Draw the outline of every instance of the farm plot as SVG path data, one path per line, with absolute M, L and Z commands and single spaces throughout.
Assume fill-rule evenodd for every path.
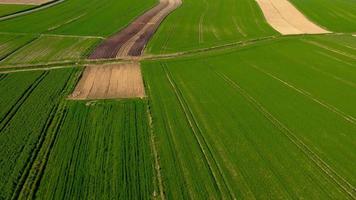
M 255 1 L 245 0 L 234 0 L 222 1 L 206 0 L 202 1 L 186 0 L 179 9 L 172 13 L 161 26 L 146 49 L 147 53 L 162 53 L 173 52 L 217 45 L 235 41 L 245 40 L 279 34 L 271 28 L 266 22 L 262 13 Z
M 180 199 L 186 197 L 196 199 L 209 197 L 218 199 L 223 198 L 291 199 L 295 198 L 316 199 L 351 199 L 355 197 L 356 177 L 354 171 L 356 161 L 355 152 L 356 111 L 353 107 L 356 97 L 354 82 L 356 75 L 354 59 L 348 58 L 347 63 L 337 60 L 341 55 L 308 43 L 312 36 L 301 39 L 288 38 L 265 45 L 255 45 L 238 50 L 234 50 L 193 58 L 170 61 L 144 63 L 143 72 L 151 101 L 151 106 L 158 146 L 166 195 L 168 199 Z
M 23 46 L 31 42 L 35 39 L 35 37 L 27 36 L 11 35 L 3 34 L 5 35 L 0 34 L 0 61 L 1 61 L 10 55 Z
M 30 5 L 38 5 L 43 4 L 47 2 L 51 1 L 53 0 L 0 0 L 0 4 L 15 4 Z
M 66 199 L 70 198 L 81 199 L 151 199 L 154 194 L 154 180 L 152 160 L 150 145 L 150 134 L 148 130 L 147 106 L 145 101 L 137 100 L 132 100 L 128 101 L 101 101 L 97 102 L 73 101 L 68 102 L 63 114 L 61 122 L 55 131 L 58 136 L 49 156 L 47 165 L 35 197 L 39 199 Z
M 128 24 L 132 19 L 140 14 L 145 10 L 152 6 L 157 2 L 154 0 L 150 0 L 144 1 L 140 0 L 124 1 L 108 0 L 104 3 L 100 0 L 94 0 L 90 1 L 84 0 L 70 0 L 46 9 L 0 22 L 1 31 L 11 32 L 40 33 L 49 32 L 59 34 L 78 35 L 107 36 L 112 34 Z
M 5 199 L 16 198 L 24 183 L 27 177 L 32 164 L 41 148 L 43 142 L 47 136 L 46 132 L 49 127 L 57 109 L 60 99 L 69 93 L 66 90 L 67 84 L 73 84 L 73 75 L 79 70 L 67 69 L 65 70 L 61 69 L 48 72 L 24 72 L 5 75 L 1 75 L 1 94 L 0 139 L 1 146 L 0 153 L 0 199 Z M 12 100 L 8 96 L 13 98 Z
M 2 64 L 9 64 L 32 63 L 42 63 L 50 61 L 69 60 L 73 60 L 85 57 L 90 51 L 100 40 L 96 38 L 76 37 L 70 37 L 48 36 L 40 36 L 39 38 L 28 44 L 12 54 L 2 61 Z
M 14 13 L 24 10 L 28 9 L 34 6 L 28 5 L 5 5 L 1 4 L 1 1 L 0 3 L 0 17 L 8 15 Z
M 309 1 L 301 0 L 290 0 L 293 4 L 307 16 L 315 22 L 332 31 L 337 32 L 356 32 L 356 16 L 355 12 L 356 8 L 356 1 L 354 0 L 307 0 Z

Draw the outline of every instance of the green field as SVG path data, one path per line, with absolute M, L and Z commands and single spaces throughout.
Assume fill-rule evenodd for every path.
M 57 135 L 56 141 L 52 148 L 38 191 L 35 195 L 37 199 L 86 199 L 90 198 L 97 199 L 150 199 L 153 193 L 154 187 L 153 167 L 150 147 L 146 103 L 138 100 L 138 101 L 81 102 L 68 102 L 63 112 L 58 126 L 53 134 Z
M 15 13 L 16 13 L 20 11 L 28 9 L 34 7 L 31 5 L 20 5 L 4 4 L 0 4 L 0 17 Z
M 205 0 L 200 1 L 192 0 L 186 0 L 179 9 L 174 12 L 161 26 L 146 49 L 147 53 L 155 53 L 153 54 L 166 53 L 201 48 L 244 40 L 269 36 L 278 35 L 266 22 L 260 9 L 255 1 L 247 0 L 229 0 L 225 1 Z
M 232 50 L 174 61 L 146 63 L 143 69 L 145 80 L 150 93 L 155 129 L 159 143 L 162 169 L 166 182 L 165 188 L 169 199 L 181 199 L 187 196 L 194 199 L 217 198 L 231 198 L 285 199 L 294 198 L 317 199 L 343 199 L 354 195 L 353 186 L 356 182 L 355 170 L 355 151 L 356 111 L 353 103 L 356 99 L 356 74 L 354 68 L 356 61 L 354 56 L 349 55 L 345 46 L 334 47 L 326 43 L 327 49 L 312 45 L 308 42 L 321 39 L 324 37 L 307 37 L 300 39 L 287 39 L 243 48 L 239 50 Z M 351 40 L 356 44 L 356 40 L 349 37 L 343 38 Z
M 115 33 L 130 22 L 135 17 L 155 4 L 155 0 L 137 0 L 125 1 L 107 0 L 103 1 L 99 0 L 93 0 L 89 1 L 85 0 L 70 0 L 49 8 L 26 15 L 3 21 L 0 21 L 1 32 L 28 33 L 49 33 L 77 35 L 108 36 Z
M 293 3 L 311 19 L 326 28 L 332 31 L 339 32 L 356 32 L 356 12 L 355 14 L 356 6 L 356 0 L 291 0 L 292 4 Z
M 26 72 L 3 75 L 0 83 L 1 93 L 0 140 L 2 147 L 0 153 L 1 178 L 0 187 L 0 199 L 8 199 L 15 196 L 22 185 L 39 151 L 46 137 L 46 132 L 50 125 L 54 117 L 61 98 L 68 94 L 67 87 L 72 84 L 71 78 L 78 70 L 56 70 L 48 72 Z
M 98 44 L 126 26 L 136 17 L 159 2 L 155 0 L 67 0 L 48 8 L 1 21 L 0 22 L 0 200 L 15 199 L 167 199 L 305 199 L 311 200 L 342 199 L 356 199 L 356 28 L 356 0 L 289 0 L 308 18 L 334 33 L 314 35 L 281 35 L 268 25 L 257 3 L 252 0 L 183 0 L 182 5 L 165 19 L 145 49 L 146 57 L 91 60 L 86 59 Z M 100 92 L 104 93 L 111 89 L 124 90 L 114 83 L 131 82 L 123 75 L 115 79 L 112 74 L 123 72 L 113 70 L 103 76 L 86 76 L 83 72 L 85 66 L 98 67 L 128 64 L 140 62 L 146 97 L 125 99 L 74 100 L 72 93 L 81 78 L 100 80 L 84 89 L 95 90 L 109 78 L 111 86 Z M 0 16 L 23 9 L 12 10 L 11 6 L 0 6 Z M 130 72 L 125 68 L 123 74 Z
M 102 39 L 94 38 L 72 37 L 48 36 L 40 36 L 35 40 L 23 46 L 2 61 L 3 64 L 36 63 L 41 62 L 55 61 L 66 60 L 73 60 L 81 58 L 86 58 L 91 51 L 93 46 L 97 45 Z

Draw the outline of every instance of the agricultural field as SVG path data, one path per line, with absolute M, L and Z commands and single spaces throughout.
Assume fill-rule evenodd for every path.
M 31 5 L 22 5 L 6 4 L 1 4 L 0 2 L 0 17 L 1 17 L 11 14 L 16 13 L 20 11 L 26 10 L 35 6 Z
M 353 186 L 356 180 L 355 171 L 355 153 L 356 112 L 354 104 L 356 100 L 355 80 L 356 74 L 353 68 L 356 64 L 355 57 L 348 54 L 347 47 L 341 45 L 337 47 L 330 44 L 324 44 L 328 49 L 310 44 L 323 37 L 306 37 L 301 39 L 286 39 L 259 45 L 253 45 L 236 50 L 232 50 L 191 58 L 160 62 L 149 62 L 144 65 L 143 72 L 152 103 L 152 110 L 160 151 L 162 171 L 167 180 L 165 187 L 168 199 L 181 199 L 187 197 L 195 199 L 204 199 L 211 197 L 218 199 L 224 198 L 263 199 L 268 198 L 343 199 L 354 195 Z M 345 58 L 345 61 L 333 58 Z
M 58 36 L 49 36 L 43 35 L 21 47 L 15 52 L 3 59 L 1 63 L 6 64 L 35 63 L 53 61 L 73 60 L 87 57 L 93 47 L 102 40 L 99 38 L 72 37 Z
M 159 54 L 160 53 L 168 53 L 218 45 L 239 41 L 277 35 L 279 34 L 269 26 L 263 17 L 263 15 L 256 2 L 248 0 L 241 0 L 237 1 L 233 0 L 222 1 L 206 0 L 199 1 L 193 0 L 186 0 L 178 10 L 168 17 L 168 18 L 160 27 L 157 33 L 153 38 L 146 49 L 147 53 Z
M 328 28 L 330 30 L 338 32 L 356 32 L 356 16 L 355 12 L 356 8 L 356 1 L 354 0 L 307 0 L 309 1 L 301 0 L 290 0 L 299 9 L 305 13 L 308 17 L 324 27 Z M 319 9 L 316 13 L 315 8 Z
M 159 199 L 311 199 L 356 199 L 356 30 L 356 9 L 354 0 L 227 0 L 223 1 L 205 0 L 59 0 L 40 5 L 24 6 L 0 5 L 0 200 L 17 199 Z

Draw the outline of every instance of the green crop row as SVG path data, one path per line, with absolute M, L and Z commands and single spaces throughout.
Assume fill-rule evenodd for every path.
M 65 89 L 69 80 L 73 73 L 78 71 L 73 69 L 67 70 L 60 69 L 49 72 L 27 72 L 3 75 L 0 82 L 1 86 L 1 106 L 0 141 L 1 145 L 0 154 L 0 180 L 0 199 L 7 199 L 17 196 L 36 157 L 46 136 L 46 132 L 54 116 L 60 100 L 67 93 Z
M 0 62 L 8 56 L 12 54 L 17 50 L 28 43 L 32 42 L 35 38 L 30 36 L 22 36 L 14 35 L 0 34 Z
M 260 9 L 255 1 L 247 0 L 230 0 L 224 1 L 206 0 L 202 1 L 190 0 L 185 0 L 180 8 L 173 12 L 161 26 L 149 44 L 146 51 L 149 53 L 166 53 L 212 46 L 232 42 L 274 35 L 278 34 L 267 24 Z
M 201 199 L 211 198 L 274 199 L 346 199 L 355 197 L 353 186 L 356 182 L 354 171 L 356 158 L 355 153 L 356 111 L 353 104 L 356 100 L 355 80 L 355 52 L 349 52 L 348 46 L 356 44 L 356 40 L 350 35 L 334 40 L 318 36 L 300 38 L 287 38 L 267 44 L 250 46 L 245 48 L 197 57 L 161 62 L 152 62 L 144 63 L 143 68 L 144 79 L 149 90 L 152 113 L 159 152 L 166 199 L 180 199 L 184 198 Z M 352 41 L 350 45 L 342 45 L 338 40 Z M 319 42 L 323 47 L 314 43 Z
M 153 197 L 154 193 L 154 181 L 151 151 L 146 102 L 139 100 L 132 100 L 128 101 L 110 101 L 88 102 L 73 101 L 67 102 L 64 110 L 62 114 L 62 119 L 54 133 L 57 137 L 53 146 L 41 181 L 35 193 L 35 198 L 42 199 L 149 199 Z

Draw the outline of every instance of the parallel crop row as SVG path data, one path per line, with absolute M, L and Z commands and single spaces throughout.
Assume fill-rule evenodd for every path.
M 0 183 L 0 198 L 7 199 L 17 196 L 27 178 L 27 176 L 46 136 L 46 130 L 50 124 L 50 120 L 56 111 L 59 101 L 63 96 L 63 91 L 74 70 L 55 70 L 50 72 L 30 73 L 22 73 L 7 75 L 1 82 L 2 88 L 9 93 L 1 93 L 2 104 L 1 128 L 0 142 L 2 145 L 0 152 L 0 165 L 1 171 L 0 176 L 2 181 Z M 12 95 L 13 99 L 7 98 L 7 95 Z

